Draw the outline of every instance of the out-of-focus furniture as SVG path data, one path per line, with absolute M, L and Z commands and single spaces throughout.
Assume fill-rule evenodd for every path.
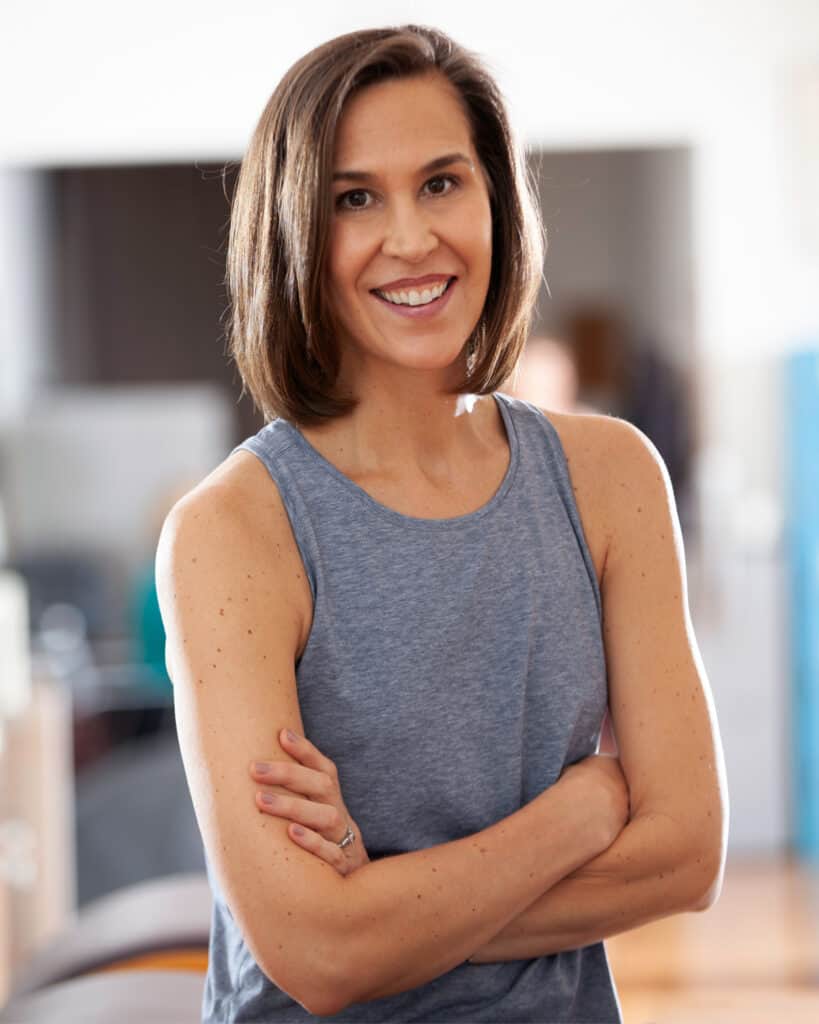
M 200 972 L 147 970 L 94 974 L 43 989 L 10 1005 L 0 1013 L 0 1020 L 6 1024 L 88 1024 L 196 1024 L 201 1020 L 203 976 Z
M 32 954 L 69 923 L 75 908 L 74 805 L 70 697 L 59 684 L 35 674 L 31 684 L 30 701 L 22 713 L 5 722 L 3 750 L 0 754 L 0 936 L 0 1002 L 6 997 L 17 970 Z
M 172 717 L 159 733 L 119 745 L 81 772 L 76 779 L 76 823 L 77 898 L 80 909 L 103 896 L 150 879 L 205 870 L 204 850 L 188 788 L 174 723 Z
M 85 907 L 74 922 L 39 951 L 19 975 L 8 1003 L 0 1012 L 0 1024 L 43 1024 L 57 1020 L 126 1024 L 130 1022 L 164 1021 L 182 1024 L 199 1021 L 207 958 L 211 912 L 211 895 L 206 873 L 189 873 L 143 882 L 101 898 Z

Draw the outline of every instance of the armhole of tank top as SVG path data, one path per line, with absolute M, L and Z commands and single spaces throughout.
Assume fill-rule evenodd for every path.
M 231 453 L 241 450 L 250 452 L 263 464 L 276 488 L 285 510 L 309 583 L 314 607 L 316 602 L 317 588 L 315 567 L 305 531 L 288 486 L 281 479 L 286 470 L 281 470 L 267 448 L 254 436 L 235 447 Z M 285 450 L 291 446 L 292 442 L 286 442 Z
M 563 502 L 569 516 L 585 565 L 594 596 L 599 621 L 602 625 L 602 598 L 593 559 L 585 534 L 571 482 L 571 476 L 565 450 L 557 430 L 543 410 L 531 403 L 526 403 L 540 423 L 545 434 L 557 476 L 557 481 Z

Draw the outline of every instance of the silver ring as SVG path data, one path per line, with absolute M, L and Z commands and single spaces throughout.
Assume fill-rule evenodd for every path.
M 355 839 L 355 834 L 348 824 L 347 826 L 346 833 L 343 839 L 336 844 L 343 849 L 348 845 L 352 843 Z

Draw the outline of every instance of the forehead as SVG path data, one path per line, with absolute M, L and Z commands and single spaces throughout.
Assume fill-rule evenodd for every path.
M 375 171 L 377 165 L 390 164 L 408 159 L 420 163 L 443 152 L 458 150 L 474 157 L 469 124 L 456 91 L 443 76 L 435 74 L 419 77 L 386 81 L 369 86 L 353 96 L 345 107 L 339 122 L 334 147 L 334 169 L 358 168 Z

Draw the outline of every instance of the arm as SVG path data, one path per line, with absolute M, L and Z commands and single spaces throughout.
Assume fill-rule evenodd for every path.
M 476 952 L 472 959 L 477 963 L 533 958 L 582 947 L 671 914 L 700 909 L 702 905 L 702 884 L 705 862 L 702 857 L 679 858 L 678 825 L 662 816 L 646 813 L 631 820 L 609 848 L 546 892 Z
M 292 579 L 304 574 L 284 507 L 268 480 L 262 501 L 257 490 L 230 481 L 230 472 L 179 501 L 164 523 L 157 552 L 157 588 L 167 636 L 167 662 L 174 689 L 180 747 L 196 816 L 213 870 L 253 958 L 271 981 L 316 1015 L 331 1015 L 350 1002 L 376 998 L 421 985 L 459 964 L 551 885 L 602 850 L 614 834 L 606 804 L 576 799 L 574 786 L 558 783 L 513 815 L 474 835 L 432 848 L 370 863 L 347 878 L 289 840 L 286 820 L 252 812 L 256 785 L 246 774 L 247 757 L 269 757 L 270 739 L 284 726 L 304 735 L 295 679 L 295 658 L 302 624 L 295 610 Z
M 601 433 L 596 443 L 586 446 L 601 456 L 593 479 L 603 482 L 599 507 L 612 527 L 601 585 L 610 709 L 621 763 L 630 790 L 632 819 L 608 849 L 543 895 L 475 955 L 477 962 L 532 957 L 583 946 L 667 915 L 710 907 L 719 892 L 726 853 L 728 804 L 725 769 L 712 697 L 689 618 L 682 539 L 667 471 L 657 450 L 641 432 L 621 419 L 576 416 Z
M 544 891 L 587 860 L 610 841 L 608 815 L 575 779 L 566 778 L 554 784 L 521 809 L 489 827 L 464 838 L 430 848 L 372 862 L 343 879 L 348 923 L 348 987 L 345 999 L 334 1007 L 334 1013 L 355 1002 L 369 1001 L 417 987 L 458 966 L 498 931 Z

